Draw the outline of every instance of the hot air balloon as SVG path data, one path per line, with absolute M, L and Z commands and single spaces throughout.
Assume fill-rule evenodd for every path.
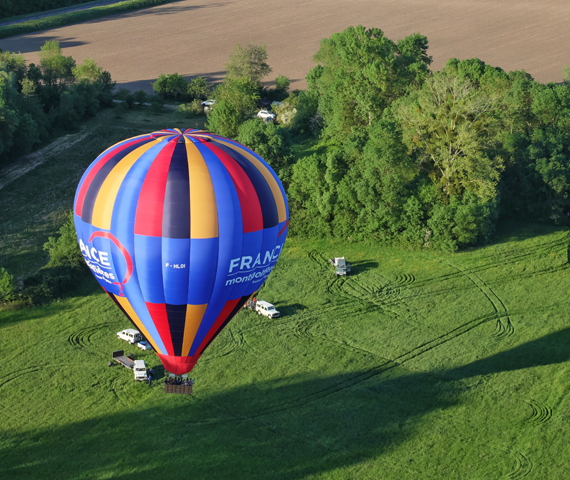
M 166 369 L 175 374 L 189 373 L 205 350 L 254 292 L 260 288 L 274 267 L 285 242 L 288 225 L 288 204 L 282 184 L 270 166 L 252 150 L 232 140 L 199 130 L 167 129 L 123 140 L 106 150 L 86 170 L 77 188 L 74 203 L 75 225 L 78 241 L 86 263 L 105 291 L 117 306 L 153 346 Z

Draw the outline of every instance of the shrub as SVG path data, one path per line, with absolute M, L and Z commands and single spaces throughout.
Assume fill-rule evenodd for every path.
M 122 102 L 114 107 L 113 111 L 115 115 L 115 116 L 120 118 L 123 114 L 125 114 L 128 109 L 128 104 L 125 103 L 127 102 Z
M 231 138 L 235 138 L 238 133 L 238 128 L 242 121 L 242 116 L 238 110 L 231 104 L 224 101 L 216 103 L 215 107 L 209 115 L 209 119 L 206 128 L 210 131 L 217 134 Z
M 134 100 L 139 106 L 148 101 L 148 95 L 144 90 L 140 89 L 134 92 L 133 95 Z
M 268 162 L 278 175 L 283 183 L 287 185 L 290 175 L 290 167 L 293 162 L 293 157 L 291 151 L 291 143 L 287 129 L 276 126 L 272 123 L 265 123 L 256 118 L 245 122 L 239 126 L 239 134 L 236 140 L 254 151 Z
M 154 99 L 151 103 L 151 109 L 153 113 L 157 114 L 163 111 L 163 103 L 155 100 Z
M 37 274 L 27 278 L 24 282 L 24 287 L 23 294 L 33 305 L 44 304 L 64 296 L 70 291 L 74 289 L 78 284 L 88 276 L 86 267 L 64 265 L 40 270 Z
M 278 75 L 275 81 L 275 89 L 278 90 L 285 91 L 289 90 L 290 82 L 289 78 L 282 75 Z
M 183 96 L 185 96 L 188 90 L 188 83 L 183 76 L 176 73 L 174 73 L 169 75 L 161 74 L 157 80 L 152 85 L 153 89 L 156 93 L 164 98 L 172 98 L 176 100 Z
M 16 290 L 16 287 L 13 276 L 4 268 L 0 268 L 0 302 L 12 302 L 18 298 L 18 294 Z
M 119 100 L 126 103 L 127 104 L 127 108 L 130 108 L 134 106 L 136 101 L 135 98 L 134 94 L 133 94 L 128 90 L 124 88 L 121 88 L 115 95 L 115 99 Z
M 188 118 L 192 118 L 200 115 L 204 113 L 204 108 L 201 103 L 200 99 L 194 99 L 191 103 L 183 104 L 179 105 L 176 110 L 177 112 L 181 113 L 184 117 Z
M 188 85 L 187 92 L 188 96 L 194 99 L 206 100 L 211 93 L 213 87 L 208 83 L 206 78 L 200 76 L 191 80 Z
M 58 238 L 53 237 L 49 237 L 48 241 L 44 244 L 43 249 L 48 252 L 50 259 L 47 267 L 66 266 L 76 267 L 85 265 L 84 259 L 78 244 L 75 229 L 73 212 L 70 212 L 65 223 L 60 229 Z

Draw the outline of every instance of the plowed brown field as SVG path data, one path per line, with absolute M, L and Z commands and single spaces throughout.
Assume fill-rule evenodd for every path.
M 451 56 L 463 59 L 477 57 L 489 64 L 508 70 L 524 69 L 540 82 L 561 81 L 563 65 L 570 64 L 570 7 L 567 0 L 494 0 L 358 0 L 352 1 L 330 0 L 227 0 L 217 1 L 182 0 L 165 5 L 42 32 L 0 40 L 0 48 L 23 53 L 29 62 L 38 62 L 37 51 L 46 40 L 59 40 L 65 55 L 72 55 L 78 62 L 89 56 L 110 73 L 119 85 L 131 89 L 143 88 L 151 92 L 150 83 L 162 73 L 178 73 L 186 76 L 205 75 L 217 81 L 224 75 L 224 64 L 236 43 L 266 43 L 273 72 L 268 79 L 274 79 L 278 73 L 291 77 L 293 88 L 304 88 L 304 77 L 313 65 L 312 56 L 318 50 L 320 40 L 351 25 L 381 28 L 390 39 L 397 40 L 415 32 L 420 32 L 428 37 L 434 62 L 432 68 L 440 70 Z

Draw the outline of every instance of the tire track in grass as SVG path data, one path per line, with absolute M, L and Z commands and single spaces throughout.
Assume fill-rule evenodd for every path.
M 548 421 L 552 418 L 553 413 L 552 408 L 545 404 L 534 400 L 525 401 L 530 407 L 532 411 L 531 416 L 524 421 L 536 424 L 542 424 Z
M 107 324 L 99 324 L 93 326 L 82 329 L 76 332 L 71 333 L 68 337 L 67 340 L 70 345 L 80 348 L 87 348 L 95 346 L 92 341 L 92 337 L 102 329 L 109 326 Z
M 223 337 L 218 337 L 214 348 L 210 355 L 205 354 L 205 355 L 201 357 L 201 362 L 205 363 L 209 361 L 227 356 L 239 350 L 245 351 L 250 350 L 256 353 L 258 353 L 247 341 L 244 335 L 243 331 L 230 327 Z
M 369 280 L 364 282 L 353 276 L 343 277 L 332 276 L 327 286 L 327 291 L 333 296 L 347 299 L 340 308 L 354 311 L 354 300 L 361 302 L 366 302 L 368 306 L 381 309 L 382 313 L 414 327 L 425 331 L 431 335 L 435 333 L 433 329 L 420 322 L 413 321 L 413 314 L 406 304 L 402 288 L 408 288 L 417 281 L 413 274 L 400 274 L 395 276 L 396 283 L 387 278 L 385 283 L 375 283 Z M 325 270 L 323 265 L 329 262 L 324 255 L 316 250 L 311 250 L 308 254 L 309 258 L 316 263 L 321 270 Z M 460 276 L 459 272 L 448 275 Z M 398 310 L 404 308 L 404 313 Z
M 364 382 L 414 358 L 457 338 L 479 326 L 494 319 L 506 318 L 510 329 L 514 330 L 508 312 L 503 302 L 483 280 L 471 271 L 465 271 L 453 265 L 447 264 L 456 270 L 457 274 L 451 274 L 446 276 L 466 276 L 485 296 L 493 306 L 494 312 L 467 322 L 447 332 L 419 345 L 413 349 L 391 360 L 387 360 L 359 374 L 344 381 L 321 390 L 257 412 L 252 418 L 279 412 L 299 407 L 311 402 L 322 399 Z M 303 322 L 299 322 L 293 325 L 294 334 L 298 336 L 309 335 L 314 338 L 318 337 L 309 333 L 309 327 Z M 337 282 L 346 283 L 346 279 L 335 279 L 330 283 L 332 291 L 347 295 L 347 292 L 341 289 Z M 309 257 L 316 261 L 323 258 L 317 251 L 309 252 Z M 362 289 L 367 293 L 372 294 L 380 289 L 375 290 L 375 286 L 366 286 Z M 358 293 L 358 287 L 353 289 Z
M 470 321 L 438 337 L 424 343 L 407 352 L 400 355 L 392 360 L 387 360 L 369 369 L 343 381 L 313 393 L 296 398 L 282 404 L 260 410 L 255 414 L 250 417 L 253 418 L 301 407 L 307 404 L 327 397 L 353 387 L 398 366 L 448 342 L 453 340 L 484 323 L 494 319 L 495 315 L 488 315 Z
M 240 418 L 248 420 L 301 407 L 308 404 L 322 399 L 358 385 L 401 365 L 437 347 L 455 339 L 482 324 L 493 319 L 495 315 L 488 315 L 468 322 L 438 337 L 426 342 L 399 356 L 393 360 L 385 359 L 371 352 L 348 345 L 342 347 L 384 359 L 377 365 L 343 381 L 320 390 L 267 408 L 258 410 L 255 414 L 238 414 Z M 217 419 L 206 419 L 201 421 L 191 423 L 207 424 L 214 423 L 227 423 L 229 420 Z M 308 331 L 308 327 L 299 325 L 295 327 L 300 334 Z M 337 344 L 340 342 L 326 340 Z M 311 335 L 314 339 L 318 337 Z
M 503 449 L 504 453 L 510 456 L 514 460 L 514 464 L 510 472 L 507 474 L 508 478 L 515 480 L 523 478 L 527 476 L 532 472 L 533 468 L 533 463 L 531 459 L 526 455 L 520 451 L 514 450 Z
M 0 378 L 0 389 L 4 387 L 4 386 L 22 376 L 37 372 L 48 366 L 44 365 L 42 366 L 38 366 L 28 367 L 21 369 L 15 370 Z
M 385 284 L 376 284 L 371 281 L 364 283 L 356 278 L 348 278 L 342 280 L 338 290 L 338 294 L 350 297 L 361 302 L 366 302 L 370 305 L 380 309 L 384 315 L 385 314 L 393 318 L 414 328 L 418 328 L 431 335 L 436 333 L 433 329 L 423 323 L 414 320 L 414 314 L 406 304 L 400 287 L 391 285 L 389 281 Z
M 496 293 L 476 274 L 468 270 L 463 270 L 457 266 L 447 262 L 446 263 L 463 274 L 481 291 L 491 304 L 495 312 L 497 323 L 492 335 L 501 338 L 511 336 L 515 333 L 515 329 L 512 323 L 506 307 L 504 303 Z M 506 319 L 506 325 L 504 326 L 500 319 Z
M 406 286 L 410 285 L 416 281 L 415 275 L 411 274 L 399 274 L 394 276 L 394 284 L 399 287 Z
M 88 327 L 87 327 L 68 335 L 67 340 L 68 344 L 77 350 L 85 353 L 91 356 L 95 356 L 101 358 L 105 356 L 97 347 L 95 343 L 93 343 L 93 337 L 107 327 L 108 327 L 108 324 L 100 324 Z
M 512 336 L 515 331 L 513 326 L 508 316 L 506 324 L 505 326 L 500 319 L 505 317 L 501 317 L 497 319 L 497 323 L 495 329 L 491 335 L 499 338 Z
M 468 270 L 475 275 L 494 268 L 500 265 L 516 264 L 519 261 L 526 260 L 530 257 L 538 258 L 546 252 L 551 252 L 557 249 L 567 250 L 570 242 L 570 233 L 563 238 L 555 240 L 536 246 L 504 252 L 497 252 L 486 256 L 478 257 L 484 262 L 490 260 L 490 262 L 475 266 Z M 433 277 L 417 280 L 414 283 L 410 288 L 421 288 L 425 286 L 441 282 L 458 278 L 462 276 L 462 271 L 457 269 L 456 273 L 448 273 Z M 538 271 L 525 274 L 520 274 L 521 277 L 532 277 L 536 275 L 553 273 L 562 270 L 570 269 L 569 263 L 565 264 L 546 268 Z

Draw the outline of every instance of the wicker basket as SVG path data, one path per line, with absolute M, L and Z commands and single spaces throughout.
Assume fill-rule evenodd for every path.
M 181 394 L 192 395 L 192 388 L 194 387 L 187 385 L 176 385 L 164 383 L 164 392 L 167 393 L 174 393 Z

